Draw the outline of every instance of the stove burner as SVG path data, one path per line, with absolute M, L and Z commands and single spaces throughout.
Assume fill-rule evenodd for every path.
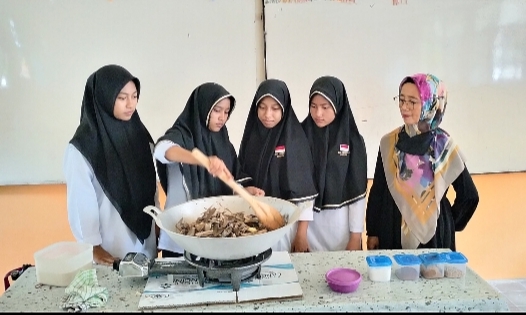
M 270 258 L 272 254 L 272 250 L 270 247 L 268 250 L 255 256 L 241 259 L 229 260 L 217 260 L 200 257 L 185 251 L 184 256 L 185 260 L 191 265 L 196 267 L 199 283 L 203 287 L 205 282 L 231 283 L 234 291 L 239 291 L 241 283 L 252 279 L 255 277 L 259 279 L 261 275 L 261 264 Z

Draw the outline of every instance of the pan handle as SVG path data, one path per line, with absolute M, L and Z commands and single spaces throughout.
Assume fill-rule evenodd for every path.
M 143 208 L 143 212 L 147 213 L 149 215 L 154 219 L 156 223 L 160 228 L 163 227 L 160 218 L 159 220 L 159 215 L 162 211 L 158 208 L 154 206 L 150 205 L 147 206 Z

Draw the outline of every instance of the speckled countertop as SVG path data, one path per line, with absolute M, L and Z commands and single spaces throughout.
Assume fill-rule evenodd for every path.
M 447 278 L 430 280 L 421 278 L 416 281 L 401 281 L 393 273 L 390 282 L 373 282 L 368 279 L 365 256 L 375 254 L 384 254 L 390 256 L 399 253 L 407 253 L 420 254 L 423 250 L 387 251 L 324 252 L 291 254 L 291 259 L 297 271 L 304 297 L 297 299 L 251 302 L 236 304 L 216 304 L 170 309 L 158 309 L 154 311 L 184 311 L 207 312 L 215 311 L 244 312 L 314 312 L 354 312 L 393 311 L 418 312 L 422 311 L 445 312 L 505 312 L 509 310 L 504 298 L 485 281 L 468 267 L 465 277 L 460 279 L 451 279 Z M 60 303 L 65 288 L 46 285 L 37 285 L 36 280 L 35 268 L 28 268 L 0 298 L 0 312 L 61 312 Z M 90 309 L 89 312 L 138 312 L 138 302 L 147 281 L 142 279 L 119 278 L 118 274 L 109 267 L 96 266 L 99 284 L 107 288 L 110 296 L 105 306 L 101 308 Z M 330 290 L 325 281 L 325 273 L 333 267 L 348 267 L 358 270 L 362 275 L 362 281 L 357 291 L 345 294 L 337 293 Z

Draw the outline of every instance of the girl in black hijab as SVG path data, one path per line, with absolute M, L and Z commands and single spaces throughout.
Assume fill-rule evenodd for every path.
M 365 205 L 365 199 L 367 187 L 367 161 L 365 143 L 359 132 L 352 113 L 344 85 L 339 79 L 331 76 L 324 76 L 316 79 L 311 88 L 309 96 L 310 113 L 302 123 L 312 151 L 315 168 L 315 179 L 319 193 L 314 206 L 314 220 L 309 227 L 308 236 L 309 243 L 312 251 L 331 250 L 361 250 L 361 236 L 364 227 Z
M 104 264 L 112 264 L 114 259 L 118 258 L 122 259 L 128 252 L 142 252 L 152 259 L 157 257 L 155 225 L 151 217 L 142 211 L 144 207 L 158 203 L 156 193 L 157 186 L 155 168 L 152 156 L 153 140 L 140 119 L 136 108 L 140 92 L 140 81 L 119 65 L 106 65 L 90 75 L 86 83 L 82 104 L 80 123 L 67 148 L 64 167 L 67 189 L 68 218 L 73 234 L 78 241 L 93 244 L 94 262 Z
M 297 252 L 304 252 L 310 250 L 307 241 L 307 229 L 309 222 L 312 218 L 312 205 L 317 193 L 313 179 L 313 170 L 312 158 L 305 135 L 291 105 L 291 100 L 288 88 L 284 82 L 276 79 L 270 79 L 261 83 L 256 92 L 249 112 L 239 152 L 239 158 L 243 169 L 254 179 L 254 185 L 263 189 L 266 195 L 287 200 L 297 204 L 304 210 L 297 226 L 291 229 L 291 233 L 283 238 L 273 249 Z
M 223 195 L 232 195 L 232 189 L 216 177 L 223 172 L 235 179 L 240 184 L 244 185 L 249 192 L 255 195 L 262 195 L 264 191 L 252 186 L 252 179 L 242 172 L 235 150 L 229 138 L 227 129 L 225 125 L 235 106 L 235 99 L 225 88 L 218 84 L 209 82 L 198 86 L 191 94 L 183 111 L 172 126 L 157 142 L 154 155 L 157 160 L 157 166 L 162 186 L 167 195 L 165 209 L 167 209 L 192 199 Z M 183 255 L 183 249 L 176 244 L 168 235 L 161 229 L 159 244 L 163 257 L 177 257 Z M 191 150 L 197 148 L 210 158 L 210 172 L 199 165 L 198 161 L 191 155 Z

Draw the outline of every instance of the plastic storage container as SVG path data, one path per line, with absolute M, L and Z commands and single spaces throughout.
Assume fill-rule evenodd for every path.
M 468 260 L 462 253 L 458 252 L 448 252 L 441 254 L 445 260 L 445 269 L 444 273 L 445 277 L 450 278 L 459 278 L 463 277 L 466 273 L 466 265 Z
M 383 282 L 390 281 L 391 278 L 392 262 L 389 256 L 383 255 L 372 255 L 365 257 L 368 265 L 368 274 L 371 281 L 379 282 Z
M 91 244 L 76 242 L 58 242 L 38 251 L 34 254 L 37 282 L 43 284 L 59 286 L 68 286 L 76 275 L 78 271 L 89 269 L 93 267 L 93 248 Z
M 343 293 L 348 293 L 356 291 L 361 281 L 361 274 L 357 271 L 353 269 L 347 268 L 335 268 L 330 270 L 326 274 L 326 280 L 329 286 L 333 291 Z
M 420 275 L 420 270 L 421 260 L 418 256 L 411 254 L 397 254 L 393 256 L 396 263 L 395 270 L 395 274 L 399 280 L 405 280 L 414 281 L 419 279 Z
M 419 257 L 422 261 L 420 270 L 423 277 L 427 279 L 432 279 L 443 278 L 444 276 L 445 262 L 445 258 L 439 253 L 426 253 L 424 254 L 420 254 Z

